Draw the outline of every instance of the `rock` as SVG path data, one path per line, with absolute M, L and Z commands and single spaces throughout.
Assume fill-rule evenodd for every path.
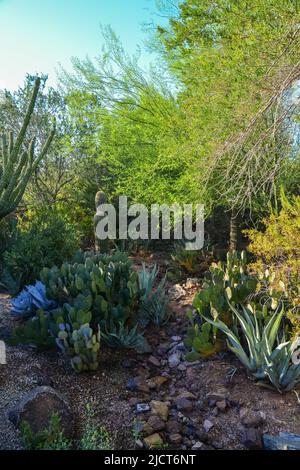
M 150 356 L 148 360 L 148 362 L 152 365 L 156 367 L 159 367 L 160 365 L 160 361 L 154 356 Z
M 186 281 L 185 287 L 188 289 L 191 289 L 198 286 L 199 284 L 199 279 L 197 278 L 188 278 Z
M 199 441 L 197 442 L 192 446 L 192 450 L 198 451 L 202 449 L 203 449 L 204 445 L 202 442 Z
M 163 445 L 163 441 L 161 437 L 158 433 L 156 433 L 144 439 L 145 446 L 146 445 L 149 449 L 157 448 L 161 447 Z
M 139 439 L 135 441 L 135 444 L 137 448 L 142 449 L 144 448 L 144 446 L 143 442 Z
M 157 376 L 152 378 L 148 381 L 148 385 L 151 387 L 149 388 L 159 388 L 165 383 L 168 381 L 168 378 L 163 376 Z
M 181 411 L 190 411 L 193 409 L 194 405 L 192 401 L 185 398 L 177 398 L 175 402 L 177 409 Z
M 185 392 L 180 393 L 177 398 L 179 398 L 177 399 L 183 398 L 191 400 L 195 400 L 197 399 L 196 395 L 188 391 L 183 391 Z
M 156 432 L 164 430 L 166 426 L 165 422 L 158 416 L 156 415 L 154 415 L 150 417 L 147 423 L 152 429 L 154 433 L 155 432 Z
M 300 435 L 298 435 L 286 432 L 280 432 L 279 434 L 274 436 L 266 434 L 263 435 L 263 440 L 264 448 L 268 450 L 300 450 Z
M 138 404 L 137 403 L 136 408 L 137 413 L 142 413 L 150 411 L 150 407 L 149 404 Z
M 255 428 L 246 428 L 244 434 L 242 441 L 243 444 L 247 449 L 254 450 L 262 449 L 263 445 L 262 440 L 262 431 L 259 430 Z
M 240 411 L 240 415 L 241 421 L 244 426 L 248 428 L 257 428 L 263 425 L 264 421 L 264 416 L 260 412 L 256 412 L 248 409 L 249 408 L 242 408 Z
M 173 445 L 177 445 L 176 446 L 181 444 L 182 440 L 182 436 L 179 434 L 172 434 L 169 436 L 169 440 Z
M 209 401 L 211 400 L 216 402 L 226 400 L 229 396 L 229 392 L 226 388 L 220 387 L 220 388 L 212 392 L 209 392 L 206 396 L 206 397 Z
M 171 434 L 180 434 L 181 430 L 182 430 L 182 426 L 178 421 L 174 420 L 169 420 L 166 425 L 166 427 L 167 431 Z
M 203 427 L 206 433 L 208 433 L 214 426 L 214 424 L 209 420 L 205 420 L 203 424 Z
M 173 342 L 181 342 L 182 339 L 181 336 L 172 336 L 171 339 Z
M 0 365 L 6 365 L 7 361 L 6 363 L 6 347 L 4 341 L 0 341 Z
M 163 419 L 165 421 L 167 421 L 169 413 L 169 406 L 164 402 L 152 400 L 150 404 L 151 406 L 153 416 L 154 415 L 156 415 Z
M 223 401 L 218 401 L 216 402 L 216 406 L 221 412 L 225 412 L 225 411 L 227 407 L 227 405 L 226 400 L 221 400 Z
M 175 300 L 178 300 L 186 295 L 186 291 L 185 290 L 180 284 L 176 284 L 169 289 L 168 292 L 169 297 Z
M 8 413 L 9 420 L 17 426 L 23 421 L 28 423 L 31 429 L 34 434 L 49 428 L 50 421 L 53 415 L 58 415 L 60 418 L 60 424 L 65 436 L 71 438 L 74 433 L 74 418 L 67 401 L 62 395 L 52 388 L 47 386 L 41 386 L 33 389 L 26 394 Z
M 207 411 L 209 404 L 208 406 L 208 402 L 207 399 L 201 399 L 196 402 L 196 408 L 201 411 Z
M 176 352 L 172 354 L 171 354 L 168 359 L 169 366 L 170 368 L 174 368 L 178 366 L 179 365 L 181 360 L 180 358 L 180 354 Z
M 187 367 L 183 364 L 179 364 L 178 369 L 179 371 L 183 372 L 187 370 Z
M 136 406 L 138 403 L 138 399 L 134 397 L 131 397 L 128 401 L 129 405 L 132 406 Z

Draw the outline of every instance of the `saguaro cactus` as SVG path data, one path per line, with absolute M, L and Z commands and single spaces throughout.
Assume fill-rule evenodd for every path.
M 35 157 L 34 153 L 35 145 L 35 139 L 32 140 L 27 150 L 23 150 L 25 136 L 31 119 L 41 83 L 40 78 L 37 77 L 33 90 L 29 105 L 21 128 L 15 140 L 12 131 L 8 135 L 2 135 L 2 144 L 0 150 L 0 220 L 15 210 L 22 198 L 29 180 L 32 174 L 41 160 L 43 159 L 47 152 L 53 139 L 55 132 L 55 125 L 53 128 L 39 154 Z

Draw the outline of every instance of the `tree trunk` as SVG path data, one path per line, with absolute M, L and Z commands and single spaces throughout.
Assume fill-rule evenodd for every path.
M 237 250 L 238 240 L 238 225 L 237 214 L 233 211 L 231 212 L 230 225 L 230 236 L 229 249 L 231 252 Z

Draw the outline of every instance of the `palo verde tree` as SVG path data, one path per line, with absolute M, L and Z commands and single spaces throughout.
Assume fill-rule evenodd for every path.
M 55 132 L 55 126 L 51 131 L 45 142 L 36 156 L 35 149 L 36 138 L 32 139 L 29 145 L 25 148 L 24 144 L 28 127 L 32 116 L 39 91 L 41 83 L 39 76 L 35 81 L 29 105 L 20 129 L 15 139 L 12 131 L 7 135 L 3 133 L 0 157 L 0 220 L 15 210 L 20 202 L 23 196 L 30 178 L 40 162 L 45 156 L 52 142 Z
M 191 164 L 186 174 L 198 183 L 194 187 L 199 198 L 214 206 L 219 205 L 231 212 L 231 249 L 236 247 L 237 215 L 246 211 L 261 212 L 267 209 L 269 203 L 275 201 L 278 185 L 289 180 L 297 163 L 295 159 L 293 131 L 297 106 L 291 98 L 291 89 L 299 77 L 300 5 L 298 0 L 281 1 L 277 0 L 215 0 L 186 0 L 178 3 L 178 9 L 173 10 L 174 16 L 170 18 L 169 27 L 157 29 L 165 46 L 166 56 L 171 68 L 183 85 L 183 90 L 177 99 L 185 117 L 186 141 L 178 150 L 178 154 L 189 153 Z M 165 1 L 166 5 L 172 4 L 172 9 L 174 2 Z

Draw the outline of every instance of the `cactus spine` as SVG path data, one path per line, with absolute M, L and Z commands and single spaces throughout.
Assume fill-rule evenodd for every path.
M 12 132 L 8 135 L 2 135 L 2 144 L 0 150 L 0 220 L 15 210 L 22 198 L 30 178 L 39 163 L 45 156 L 52 142 L 55 132 L 54 126 L 38 156 L 34 159 L 35 139 L 32 140 L 27 150 L 22 150 L 26 133 L 33 113 L 41 82 L 37 77 L 33 90 L 28 108 L 20 130 L 15 141 Z

